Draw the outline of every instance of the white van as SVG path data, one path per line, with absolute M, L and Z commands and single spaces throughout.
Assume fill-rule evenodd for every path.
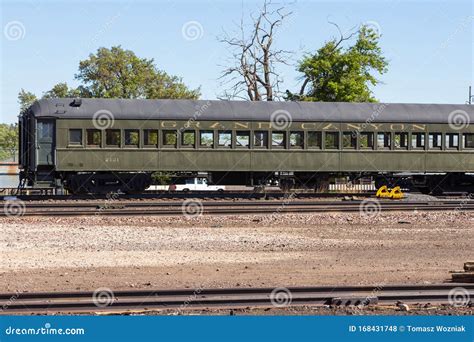
M 209 185 L 207 178 L 199 177 L 189 178 L 184 179 L 184 182 L 180 181 L 175 184 L 170 185 L 168 189 L 170 191 L 185 191 L 183 192 L 192 191 L 217 191 L 221 192 L 225 190 L 225 186 L 213 185 Z

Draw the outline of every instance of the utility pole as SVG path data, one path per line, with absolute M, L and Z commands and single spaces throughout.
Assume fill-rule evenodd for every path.
M 471 105 L 472 104 L 472 100 L 474 97 L 474 95 L 472 95 L 472 88 L 473 87 L 469 86 L 469 98 L 467 102 L 467 103 Z

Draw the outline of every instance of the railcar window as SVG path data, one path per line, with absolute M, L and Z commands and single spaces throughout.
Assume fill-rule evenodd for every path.
M 218 145 L 221 147 L 231 147 L 232 141 L 232 131 L 218 131 Z
M 445 136 L 446 149 L 458 149 L 459 145 L 459 135 L 455 133 L 447 133 Z
M 412 148 L 417 149 L 421 149 L 425 147 L 425 133 L 412 133 L 411 144 Z
M 249 147 L 250 139 L 250 132 L 248 131 L 237 131 L 236 134 L 236 146 L 239 147 L 244 147 L 248 148 Z
M 304 132 L 290 132 L 289 138 L 290 148 L 303 148 L 304 146 Z
M 474 148 L 474 134 L 470 133 L 466 133 L 464 134 L 463 135 L 463 139 L 464 143 L 463 144 L 464 148 Z
M 278 147 L 285 148 L 286 144 L 286 140 L 285 137 L 286 133 L 284 132 L 272 132 L 271 136 L 272 142 L 272 147 Z
M 102 132 L 102 131 L 95 129 L 87 129 L 86 133 L 87 135 L 87 145 L 90 146 L 101 146 Z
M 312 131 L 308 132 L 308 147 L 311 148 L 321 148 L 322 146 L 322 132 L 317 132 Z
M 121 134 L 120 130 L 116 129 L 107 129 L 106 132 L 106 145 L 111 146 L 117 146 L 119 147 L 121 143 Z
M 195 131 L 184 131 L 182 134 L 182 138 L 181 142 L 182 146 L 189 147 L 195 147 Z
M 83 144 L 82 139 L 82 129 L 69 129 L 69 144 L 72 145 L 81 145 Z
M 407 149 L 408 145 L 408 133 L 404 132 L 396 132 L 394 136 L 394 145 L 396 149 Z
M 339 149 L 339 133 L 337 132 L 325 132 L 325 148 L 328 149 Z
M 364 149 L 373 149 L 374 145 L 374 133 L 372 132 L 361 132 L 360 135 L 360 147 Z
M 356 143 L 357 139 L 356 138 L 356 134 L 353 132 L 343 132 L 342 141 L 344 150 L 345 149 L 355 149 L 356 147 Z
M 52 124 L 38 121 L 37 124 L 38 138 L 43 139 L 52 138 L 53 134 L 53 126 Z
M 213 131 L 200 131 L 200 146 L 203 147 L 207 147 L 212 148 L 214 145 L 214 135 Z
M 167 147 L 176 147 L 177 143 L 177 132 L 174 130 L 167 130 L 163 131 L 163 145 Z
M 268 132 L 266 131 L 255 131 L 254 134 L 254 147 L 267 148 L 268 146 Z
M 146 129 L 148 130 L 144 130 L 144 145 L 151 146 L 157 146 L 158 144 L 158 131 L 156 130 L 152 130 Z
M 139 145 L 139 130 L 126 129 L 124 132 L 125 138 L 125 145 L 128 146 L 138 147 Z
M 380 149 L 390 149 L 391 147 L 391 133 L 389 132 L 381 132 L 377 133 L 377 148 Z
M 428 145 L 429 149 L 441 149 L 442 147 L 442 134 L 440 133 L 429 133 L 428 140 Z

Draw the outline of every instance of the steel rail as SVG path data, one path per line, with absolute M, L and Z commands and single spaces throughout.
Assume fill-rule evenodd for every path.
M 358 196 L 362 197 L 374 195 L 376 191 L 364 192 L 360 192 L 338 193 L 334 192 L 328 193 L 318 193 L 306 191 L 285 192 L 279 191 L 272 191 L 258 192 L 246 190 L 236 191 L 238 190 L 233 190 L 224 192 L 212 191 L 169 192 L 165 191 L 148 192 L 139 194 L 112 194 L 117 199 L 185 199 L 190 197 L 223 199 L 228 198 L 237 198 L 247 199 L 252 198 L 256 199 L 265 198 L 282 198 L 291 195 L 295 198 L 334 198 L 350 196 Z M 24 195 L 20 194 L 15 197 L 24 201 L 55 200 L 61 201 L 74 200 L 105 200 L 109 199 L 110 195 L 102 194 L 66 195 L 56 195 L 48 194 L 42 195 L 38 194 Z M 12 195 L 2 195 L 0 198 L 2 200 L 12 197 Z
M 465 284 L 453 283 L 451 284 L 417 285 L 358 286 L 337 286 L 270 288 L 244 288 L 177 290 L 146 290 L 122 291 L 97 293 L 91 292 L 14 293 L 8 293 L 0 294 L 0 314 L 6 314 L 28 312 L 47 313 L 77 311 L 93 312 L 100 311 L 128 311 L 152 309 L 215 308 L 236 307 L 265 307 L 278 306 L 282 303 L 286 305 L 362 305 L 377 304 L 392 305 L 398 302 L 411 303 L 429 303 L 450 304 L 451 291 L 461 289 L 466 296 L 474 296 L 474 284 Z
M 290 213 L 348 212 L 364 212 L 364 202 L 351 203 L 347 202 L 318 202 L 302 204 L 291 204 L 283 202 L 276 205 L 270 205 L 266 202 L 254 202 L 244 205 L 240 203 L 227 203 L 223 204 L 213 203 L 194 203 L 189 204 L 178 202 L 174 204 L 166 204 L 155 206 L 143 204 L 129 207 L 125 205 L 114 204 L 84 208 L 79 206 L 63 207 L 51 206 L 33 208 L 25 206 L 17 215 L 32 216 L 63 216 L 118 215 L 158 215 L 165 216 L 184 215 L 188 210 L 189 205 L 189 216 L 198 215 L 265 214 Z M 368 204 L 370 212 L 375 211 L 469 211 L 474 210 L 474 203 L 470 202 L 441 203 L 423 202 L 387 202 L 381 201 L 374 204 Z M 12 216 L 7 209 L 0 212 L 0 216 Z
M 104 209 L 117 207 L 121 209 L 128 208 L 161 207 L 181 207 L 185 201 L 159 202 L 133 202 L 117 200 L 107 200 L 102 202 L 70 202 L 52 203 L 38 202 L 40 203 L 30 202 L 24 203 L 25 208 L 38 209 L 36 208 L 46 209 L 69 208 L 91 208 Z M 307 201 L 295 200 L 290 198 L 286 200 L 253 201 L 204 201 L 194 198 L 189 198 L 188 200 L 195 200 L 207 207 L 237 207 L 256 206 L 260 205 L 269 206 L 336 206 L 359 205 L 364 202 L 361 200 L 339 201 Z M 404 201 L 381 199 L 372 199 L 384 206 L 417 205 L 432 206 L 461 205 L 474 205 L 474 200 L 453 200 L 419 201 Z

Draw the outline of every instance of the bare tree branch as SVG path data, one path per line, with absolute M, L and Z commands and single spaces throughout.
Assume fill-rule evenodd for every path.
M 334 50 L 333 48 L 334 52 L 339 46 L 342 42 L 349 40 L 356 34 L 360 31 L 356 30 L 355 31 L 355 27 L 351 28 L 351 32 L 350 35 L 346 36 L 343 34 L 338 24 L 335 23 L 328 20 L 328 23 L 334 25 L 337 29 L 340 35 L 339 40 L 336 41 L 336 39 L 333 40 L 337 43 L 335 43 Z
M 276 33 L 286 18 L 292 14 L 282 7 L 271 10 L 274 6 L 270 0 L 266 0 L 257 16 L 251 16 L 252 22 L 252 28 L 247 32 L 242 17 L 239 27 L 240 38 L 230 37 L 226 34 L 220 41 L 228 46 L 232 54 L 230 60 L 231 66 L 226 67 L 219 78 L 227 86 L 231 87 L 224 93 L 224 97 L 242 98 L 244 93 L 249 101 L 272 101 L 281 96 L 279 85 L 283 81 L 275 70 L 277 64 L 287 64 L 292 52 L 280 49 L 274 49 L 273 44 Z

